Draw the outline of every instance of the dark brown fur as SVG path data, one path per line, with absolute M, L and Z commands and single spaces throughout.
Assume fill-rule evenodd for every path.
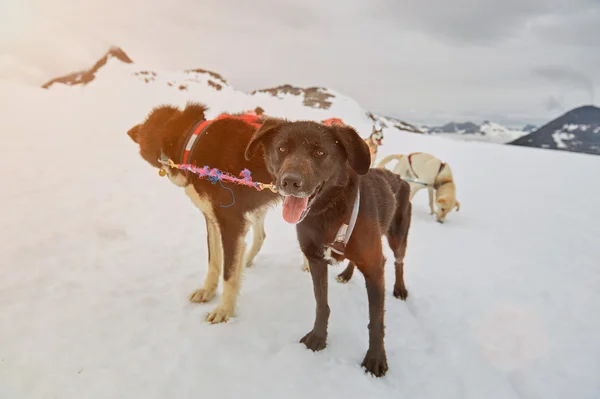
M 180 185 L 189 187 L 190 183 L 197 194 L 209 202 L 220 231 L 223 251 L 223 280 L 227 283 L 236 269 L 239 259 L 234 259 L 237 247 L 243 244 L 244 236 L 248 225 L 247 214 L 269 205 L 274 205 L 282 198 L 268 190 L 258 191 L 254 188 L 231 184 L 227 184 L 235 199 L 235 205 L 228 207 L 220 207 L 229 205 L 232 200 L 231 192 L 205 179 L 200 179 L 192 173 L 175 169 L 170 169 L 171 179 L 186 177 Z M 206 165 L 237 176 L 245 168 L 250 169 L 254 181 L 268 183 L 272 180 L 261 154 L 247 159 L 243 155 L 256 129 L 253 125 L 234 119 L 215 120 L 197 140 L 193 151 L 189 157 L 188 162 L 200 166 Z M 187 135 L 197 122 L 205 119 L 206 106 L 197 104 L 187 104 L 183 111 L 168 105 L 158 107 L 152 110 L 144 123 L 135 126 L 128 131 L 128 135 L 139 145 L 140 156 L 157 169 L 163 167 L 158 161 L 162 149 L 166 155 L 176 163 L 181 163 L 181 152 L 187 141 Z M 209 264 L 211 256 L 209 244 Z
M 381 238 L 385 234 L 395 255 L 396 275 L 394 295 L 404 300 L 408 296 L 403 277 L 403 264 L 411 218 L 411 205 L 409 199 L 410 186 L 397 175 L 384 169 L 368 169 L 371 162 L 368 146 L 353 128 L 345 126 L 326 126 L 312 122 L 290 122 L 278 120 L 268 120 L 256 133 L 246 152 L 247 158 L 252 159 L 257 148 L 263 145 L 267 168 L 277 182 L 279 191 L 285 194 L 296 194 L 316 193 L 307 214 L 296 226 L 300 246 L 309 262 L 316 302 L 316 315 L 313 330 L 300 340 L 312 351 L 322 350 L 326 345 L 328 320 L 330 312 L 327 296 L 328 289 L 326 248 L 333 240 L 342 223 L 348 223 L 358 186 L 361 194 L 360 209 L 355 228 L 346 248 L 344 257 L 332 254 L 337 262 L 347 258 L 351 262 L 343 274 L 349 279 L 355 265 L 362 272 L 365 278 L 369 304 L 369 348 L 362 363 L 366 370 L 377 376 L 383 376 L 388 369 L 384 342 L 384 260 Z M 286 176 L 299 176 L 301 188 L 296 189 L 284 184 Z

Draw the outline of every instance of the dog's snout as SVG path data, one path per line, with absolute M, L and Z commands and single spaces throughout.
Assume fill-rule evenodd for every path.
M 282 178 L 281 182 L 281 186 L 292 192 L 299 189 L 303 186 L 303 181 L 302 177 L 298 174 L 292 173 L 286 173 Z

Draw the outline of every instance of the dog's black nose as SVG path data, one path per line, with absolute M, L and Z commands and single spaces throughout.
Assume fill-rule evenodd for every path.
M 301 176 L 297 174 L 291 173 L 287 173 L 282 177 L 281 186 L 289 190 L 296 190 L 301 188 L 303 184 L 303 181 Z

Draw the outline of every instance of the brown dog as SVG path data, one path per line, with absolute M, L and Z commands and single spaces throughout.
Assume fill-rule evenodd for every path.
M 353 128 L 334 124 L 329 126 L 313 122 L 291 122 L 269 118 L 257 131 L 247 147 L 246 159 L 254 159 L 257 148 L 262 146 L 267 167 L 275 179 L 278 192 L 284 195 L 283 216 L 285 220 L 296 225 L 298 239 L 303 253 L 309 261 L 317 307 L 314 328 L 300 340 L 312 351 L 325 349 L 329 316 L 327 265 L 347 258 L 364 274 L 369 304 L 369 348 L 362 363 L 366 370 L 377 376 L 383 376 L 388 368 L 384 343 L 384 259 L 380 237 L 385 234 L 395 255 L 396 277 L 394 295 L 402 299 L 408 296 L 403 277 L 403 264 L 411 218 L 410 189 L 408 184 L 397 175 L 384 169 L 369 169 L 371 160 L 368 146 Z
M 206 317 L 212 323 L 224 322 L 234 315 L 243 266 L 249 266 L 261 248 L 265 238 L 264 219 L 268 207 L 277 203 L 282 198 L 268 190 L 258 191 L 254 188 L 227 183 L 229 191 L 207 180 L 202 180 L 190 172 L 172 168 L 166 168 L 168 178 L 176 185 L 185 188 L 185 193 L 202 212 L 206 220 L 209 255 L 209 268 L 202 287 L 191 294 L 190 302 L 207 302 L 214 299 L 222 270 L 224 283 L 223 294 L 220 304 Z M 161 106 L 152 110 L 146 120 L 130 129 L 127 134 L 139 145 L 140 156 L 154 167 L 163 168 L 159 160 L 162 150 L 166 156 L 176 163 L 194 164 L 200 167 L 205 165 L 236 175 L 245 168 L 250 169 L 254 181 L 268 183 L 271 179 L 261 155 L 244 159 L 246 147 L 262 120 L 257 118 L 252 125 L 233 116 L 204 123 L 206 107 L 196 104 L 187 104 L 183 111 L 171 106 Z M 254 232 L 252 247 L 244 259 L 245 246 L 244 238 L 251 224 Z M 235 199 L 234 206 L 225 207 L 221 204 L 231 204 L 232 191 Z

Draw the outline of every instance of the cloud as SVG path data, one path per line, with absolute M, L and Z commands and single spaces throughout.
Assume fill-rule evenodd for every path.
M 567 19 L 575 12 L 585 8 L 592 7 L 594 3 L 590 0 L 570 0 L 566 2 L 562 0 L 480 0 L 476 1 L 468 0 L 431 0 L 427 1 L 417 0 L 372 0 L 372 12 L 379 17 L 436 38 L 439 40 L 456 44 L 474 44 L 487 45 L 491 43 L 508 39 L 517 35 L 528 27 L 532 21 L 547 16 L 559 15 L 563 19 Z
M 590 103 L 594 103 L 594 83 L 592 78 L 581 72 L 566 66 L 547 66 L 535 68 L 533 72 L 537 75 L 552 82 L 558 83 L 567 87 L 578 89 L 586 92 L 589 96 Z
M 300 86 L 325 86 L 352 97 L 368 110 L 414 121 L 437 120 L 441 123 L 469 118 L 500 120 L 508 118 L 521 122 L 542 122 L 555 115 L 539 101 L 550 94 L 563 94 L 564 87 L 576 88 L 572 97 L 564 93 L 563 108 L 580 105 L 580 93 L 591 97 L 590 87 L 560 78 L 560 93 L 549 92 L 548 87 L 557 80 L 543 70 L 532 77 L 532 71 L 537 65 L 574 64 L 584 76 L 600 76 L 600 23 L 600 2 L 596 0 L 427 0 L 307 0 L 300 2 L 283 2 L 276 0 L 230 0 L 226 2 L 214 0 L 176 0 L 172 3 L 124 0 L 118 3 L 99 0 L 76 2 L 69 0 L 0 0 L 0 54 L 10 54 L 8 61 L 0 58 L 0 71 L 37 85 L 55 76 L 88 67 L 111 45 L 121 46 L 140 66 L 175 70 L 199 67 L 219 72 L 237 88 L 248 91 L 288 83 Z M 11 6 L 7 15 L 5 3 Z
M 537 34 L 542 40 L 555 45 L 590 48 L 598 53 L 600 49 L 600 2 L 588 2 L 584 7 L 578 8 L 574 8 L 567 17 L 557 15 L 539 20 L 534 27 Z
M 543 105 L 546 110 L 550 111 L 554 111 L 561 110 L 563 107 L 562 101 L 557 98 L 558 97 L 551 96 L 549 97 L 543 101 Z

